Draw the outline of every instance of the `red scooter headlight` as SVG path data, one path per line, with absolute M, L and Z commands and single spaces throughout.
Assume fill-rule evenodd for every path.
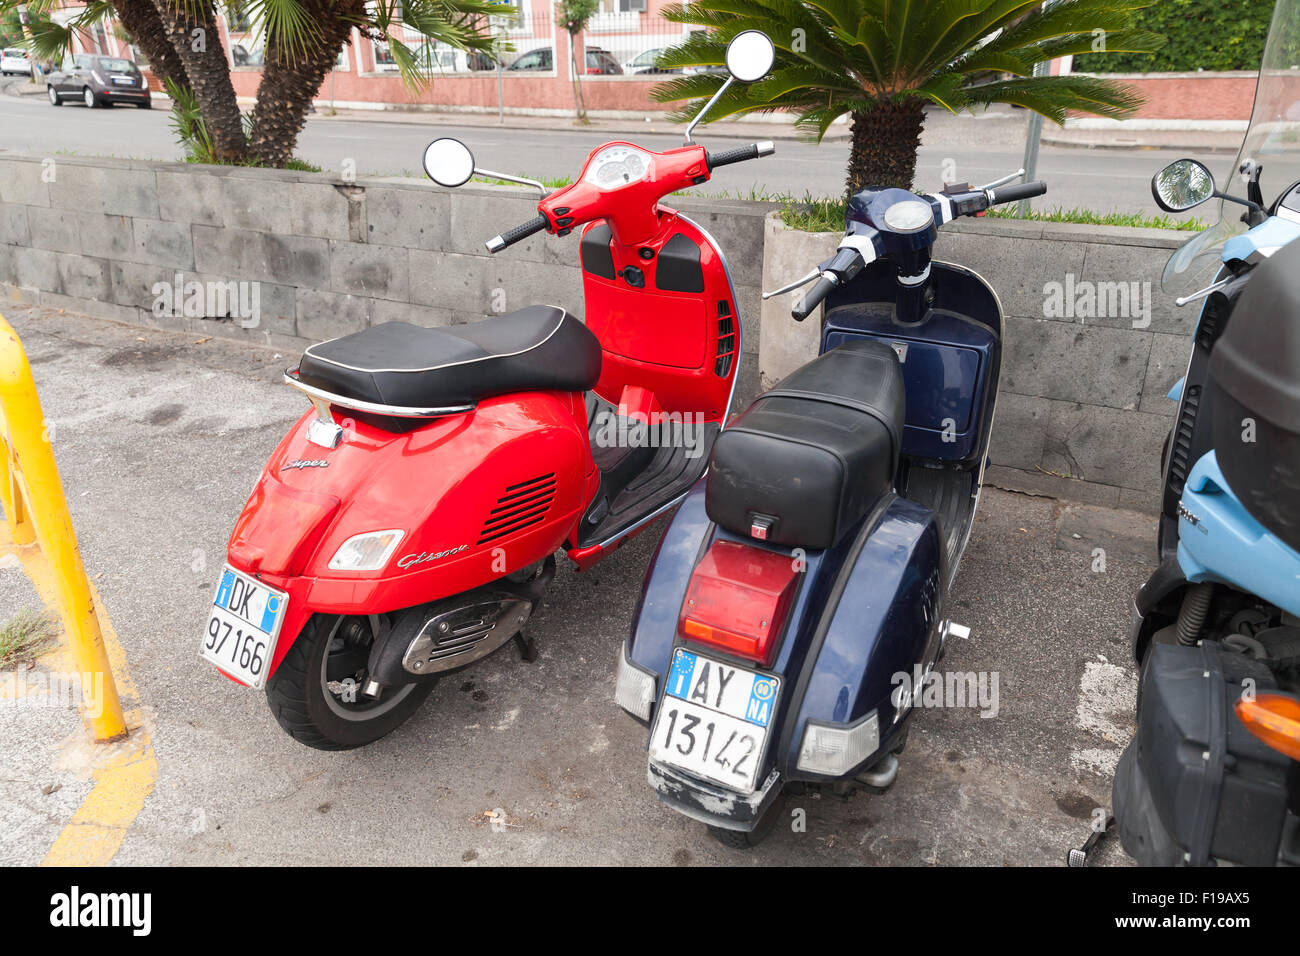
M 731 541 L 720 540 L 713 543 L 693 572 L 679 619 L 679 632 L 690 641 L 718 648 L 766 667 L 771 664 L 796 592 L 799 571 L 797 561 L 788 555 Z

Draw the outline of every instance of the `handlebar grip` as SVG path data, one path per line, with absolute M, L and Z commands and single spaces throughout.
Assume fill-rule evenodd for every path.
M 762 141 L 733 149 L 715 153 L 706 152 L 706 164 L 710 170 L 725 165 L 749 160 L 769 155 L 775 151 L 774 143 L 770 141 Z
M 838 279 L 828 277 L 824 272 L 817 281 L 792 309 L 791 315 L 797 321 L 803 321 L 810 313 L 816 309 L 835 287 L 839 284 Z
M 545 215 L 539 213 L 534 219 L 513 228 L 489 240 L 485 244 L 488 251 L 492 253 L 498 252 L 510 245 L 538 232 L 549 228 L 549 223 Z
M 1033 198 L 1045 194 L 1048 186 L 1042 181 L 1028 181 L 987 190 L 990 206 L 1010 202 Z

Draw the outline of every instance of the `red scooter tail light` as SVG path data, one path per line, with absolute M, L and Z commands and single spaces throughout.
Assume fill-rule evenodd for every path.
M 715 647 L 766 666 L 771 666 L 784 624 L 792 606 L 798 578 L 797 562 L 791 556 L 730 541 L 720 540 L 713 543 L 694 571 L 679 618 L 679 630 L 683 637 L 696 643 Z

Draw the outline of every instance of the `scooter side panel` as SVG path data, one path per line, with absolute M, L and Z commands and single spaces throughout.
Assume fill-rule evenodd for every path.
M 483 401 L 473 412 L 441 420 L 406 434 L 389 433 L 360 421 L 344 421 L 345 439 L 333 450 L 306 441 L 307 415 L 273 453 L 232 535 L 227 554 L 233 565 L 289 592 L 290 610 L 272 661 L 272 675 L 307 619 L 300 612 L 340 614 L 381 613 L 460 593 L 553 554 L 573 528 L 586 505 L 591 457 L 581 396 L 538 391 Z M 398 528 L 406 533 L 382 570 L 349 572 L 331 569 L 328 563 L 345 541 L 361 533 Z M 308 495 L 340 502 L 323 529 L 278 506 L 290 495 Z M 295 540 L 297 549 L 282 548 L 280 538 Z
M 1188 478 L 1179 508 L 1178 564 L 1190 582 L 1219 581 L 1261 598 L 1294 615 L 1300 615 L 1300 555 L 1272 534 L 1250 514 L 1232 491 L 1218 466 L 1216 453 L 1210 452 L 1197 462 Z
M 891 697 L 898 684 L 895 675 L 904 674 L 912 679 L 915 665 L 928 666 L 941 616 L 942 588 L 946 558 L 939 527 L 932 512 L 906 499 L 895 498 L 862 543 L 842 584 L 837 581 L 838 601 L 832 599 L 807 652 L 812 662 L 792 662 L 792 681 L 783 692 L 778 765 L 788 779 L 811 781 L 835 779 L 796 770 L 799 752 L 808 720 L 846 725 L 877 711 L 880 730 L 880 753 L 888 750 L 903 726 L 907 711 L 896 709 Z

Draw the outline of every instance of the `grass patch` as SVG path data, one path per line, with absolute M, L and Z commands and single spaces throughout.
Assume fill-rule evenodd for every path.
M 1057 207 L 1051 210 L 1031 210 L 1025 215 L 1020 214 L 1014 204 L 990 209 L 988 215 L 995 218 L 1111 226 L 1122 226 L 1199 232 L 1206 228 L 1206 223 L 1194 217 L 1189 219 L 1174 219 L 1168 216 L 1118 212 L 1100 213 L 1090 210 L 1077 208 L 1066 210 Z
M 0 669 L 8 669 L 31 661 L 53 644 L 57 629 L 56 621 L 47 613 L 25 610 L 17 614 L 0 628 Z
M 190 164 L 229 166 L 238 166 L 256 168 L 273 168 L 254 159 L 237 162 L 221 162 L 212 157 L 200 157 L 193 155 L 187 155 L 183 161 Z M 322 172 L 322 167 L 318 166 L 298 157 L 292 157 L 283 168 L 289 170 L 316 173 Z

